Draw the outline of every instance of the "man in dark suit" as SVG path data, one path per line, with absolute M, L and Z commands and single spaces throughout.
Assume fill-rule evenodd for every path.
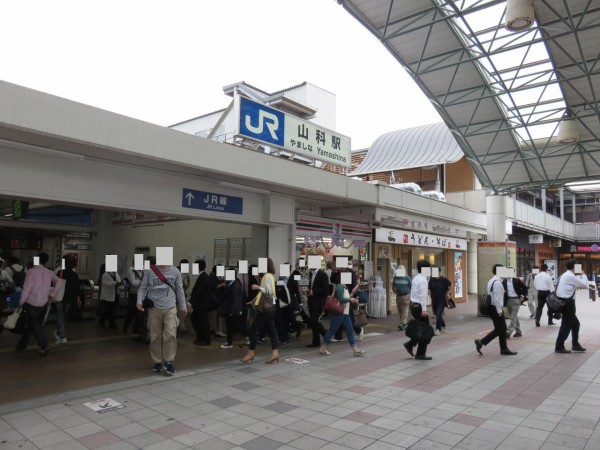
M 329 291 L 329 279 L 326 273 L 319 268 L 312 271 L 311 274 L 309 287 L 307 304 L 310 318 L 312 333 L 312 343 L 306 346 L 313 348 L 320 347 L 320 335 L 325 335 L 326 330 L 319 319 L 323 312 L 324 303 Z
M 211 336 L 209 320 L 211 288 L 209 282 L 209 277 L 206 271 L 206 261 L 200 259 L 198 262 L 200 272 L 192 290 L 191 301 L 193 311 L 191 317 L 191 321 L 196 334 L 196 339 L 193 343 L 198 346 L 207 346 L 211 344 Z

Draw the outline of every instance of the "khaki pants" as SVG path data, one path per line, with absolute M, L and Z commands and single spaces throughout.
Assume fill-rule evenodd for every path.
M 400 317 L 399 324 L 406 324 L 408 321 L 408 316 L 410 304 L 410 293 L 403 295 L 396 294 L 396 303 L 398 311 Z
M 177 317 L 177 311 L 176 307 L 165 309 L 159 309 L 154 307 L 147 309 L 148 313 L 148 323 L 150 338 L 150 344 L 149 348 L 151 357 L 154 363 L 161 363 L 164 361 L 174 361 L 177 348 L 177 329 L 179 321 Z

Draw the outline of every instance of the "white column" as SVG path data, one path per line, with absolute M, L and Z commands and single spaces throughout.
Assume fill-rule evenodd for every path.
M 561 220 L 564 220 L 564 190 L 563 188 L 559 188 L 559 194 L 560 212 L 560 216 Z
M 290 252 L 292 237 L 295 242 L 295 236 L 291 236 L 292 227 L 288 225 L 284 225 L 282 226 L 269 226 L 268 241 L 269 257 L 271 257 L 275 265 L 276 275 L 279 276 L 279 268 L 280 264 L 287 263 L 294 264 Z
M 468 241 L 467 248 L 467 277 L 468 281 L 467 292 L 476 294 L 478 289 L 478 282 L 477 261 L 478 263 L 477 254 L 477 239 L 472 239 Z
M 541 192 L 541 202 L 542 210 L 545 214 L 547 212 L 546 209 L 546 189 L 542 189 Z
M 487 237 L 488 241 L 497 242 L 503 242 L 507 240 L 506 231 L 506 212 L 507 206 L 506 197 L 493 195 L 486 197 L 487 230 Z
M 575 194 L 573 194 L 572 197 L 572 220 L 573 224 L 576 224 L 576 201 Z

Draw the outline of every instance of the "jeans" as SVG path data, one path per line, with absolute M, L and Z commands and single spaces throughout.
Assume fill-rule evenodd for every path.
M 71 303 L 67 303 L 63 300 L 64 301 L 54 303 L 55 311 L 56 315 L 57 329 L 57 333 L 60 338 L 65 338 L 66 336 L 65 326 L 68 315 L 69 310 L 71 306 Z
M 436 300 L 438 301 L 432 301 L 433 305 L 433 311 L 435 312 L 436 318 L 436 324 L 435 328 L 441 331 L 442 327 L 445 327 L 445 323 L 443 317 L 443 312 L 446 306 L 445 301 L 441 300 Z
M 329 328 L 324 337 L 323 341 L 325 345 L 329 345 L 331 338 L 340 327 L 343 326 L 348 336 L 348 341 L 351 347 L 355 347 L 356 343 L 354 337 L 354 332 L 351 320 L 348 314 L 336 314 L 330 313 L 331 319 Z
M 42 316 L 45 310 L 45 306 L 39 307 L 25 303 L 24 308 L 27 314 L 27 320 L 25 330 L 20 339 L 17 345 L 17 348 L 22 350 L 26 349 L 31 334 L 33 334 L 40 348 L 45 349 L 49 347 L 47 339 L 45 338 L 41 324 Z

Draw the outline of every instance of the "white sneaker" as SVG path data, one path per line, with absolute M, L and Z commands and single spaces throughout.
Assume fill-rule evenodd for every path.
M 220 331 L 216 331 L 215 334 L 215 336 L 222 337 L 226 337 L 226 335 L 222 332 Z
M 67 342 L 67 338 L 65 337 L 66 338 L 62 338 L 57 340 L 57 344 L 66 344 Z
M 361 330 L 358 336 L 358 341 L 362 342 L 364 338 L 364 330 L 361 326 Z
M 227 344 L 229 343 L 225 342 L 221 344 L 220 348 L 225 349 L 229 349 L 235 347 L 231 344 Z
M 441 331 L 437 329 L 435 329 L 434 334 L 435 336 L 439 336 L 441 333 Z
M 342 342 L 344 341 L 344 339 L 339 339 L 333 338 L 332 337 L 331 342 L 337 342 L 335 343 Z

